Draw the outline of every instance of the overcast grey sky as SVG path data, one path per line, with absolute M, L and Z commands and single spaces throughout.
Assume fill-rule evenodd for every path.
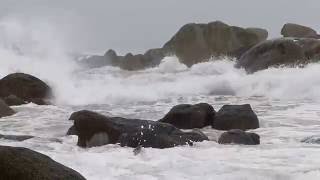
M 31 21 L 44 21 L 48 22 L 62 33 L 74 50 L 85 52 L 98 52 L 102 53 L 109 48 L 122 52 L 142 52 L 150 48 L 160 47 L 183 25 L 190 22 L 201 22 L 206 23 L 211 21 L 220 20 L 232 25 L 236 25 L 246 27 L 260 27 L 268 29 L 272 37 L 278 36 L 282 25 L 287 22 L 292 22 L 306 25 L 320 31 L 320 0 L 222 0 L 125 0 L 14 0 L 0 0 L 0 18 L 14 17 L 26 22 Z

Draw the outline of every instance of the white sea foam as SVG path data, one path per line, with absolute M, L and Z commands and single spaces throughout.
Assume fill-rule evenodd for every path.
M 299 142 L 306 137 L 320 134 L 319 118 L 320 114 L 319 102 L 320 98 L 320 64 L 310 64 L 304 68 L 272 68 L 249 75 L 242 69 L 234 69 L 234 62 L 227 58 L 213 59 L 209 62 L 197 64 L 190 68 L 180 63 L 176 57 L 166 57 L 158 67 L 134 72 L 125 71 L 115 67 L 104 67 L 93 69 L 80 69 L 67 54 L 63 41 L 48 24 L 39 23 L 22 23 L 15 19 L 0 20 L 0 77 L 15 72 L 25 72 L 36 76 L 48 82 L 54 89 L 57 106 L 39 106 L 32 104 L 17 107 L 13 107 L 17 114 L 0 119 L 0 134 L 34 135 L 36 138 L 21 142 L 16 142 L 0 139 L 0 145 L 23 146 L 48 155 L 54 159 L 78 171 L 90 180 L 107 179 L 195 179 L 253 179 L 284 179 L 320 179 L 319 145 L 303 143 Z M 215 141 L 221 132 L 208 128 L 203 130 L 213 141 L 198 143 L 193 147 L 180 147 L 162 150 L 149 148 L 143 150 L 139 155 L 135 156 L 131 148 L 124 148 L 114 145 L 85 149 L 76 146 L 77 137 L 71 136 L 66 138 L 65 133 L 73 122 L 67 120 L 72 112 L 83 109 L 92 110 L 109 115 L 156 120 L 162 117 L 172 106 L 182 103 L 198 103 L 205 102 L 212 104 L 217 111 L 223 104 L 239 104 L 250 103 L 260 119 L 260 128 L 255 130 L 261 137 L 261 146 L 233 146 L 219 145 Z

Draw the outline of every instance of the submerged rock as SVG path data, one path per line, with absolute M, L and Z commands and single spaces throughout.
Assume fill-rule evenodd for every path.
M 3 117 L 10 116 L 14 114 L 15 114 L 14 110 L 9 107 L 1 98 L 0 101 L 0 118 Z
M 219 21 L 215 21 L 207 24 L 197 24 L 193 23 L 184 25 L 163 47 L 166 51 L 176 55 L 180 61 L 190 67 L 194 64 L 205 61 L 209 59 L 213 56 L 229 56 L 238 57 L 246 51 L 266 38 L 265 34 L 260 31 L 249 29 L 249 30 L 242 28 L 234 26 L 230 26 L 224 23 Z
M 221 144 L 234 144 L 251 145 L 256 145 L 260 144 L 260 137 L 258 134 L 254 133 L 248 133 L 239 129 L 233 129 L 223 133 L 219 138 L 218 143 Z
M 280 38 L 278 39 L 268 40 L 261 43 L 255 46 L 242 55 L 241 57 L 237 62 L 236 67 L 241 67 L 245 68 L 248 73 L 251 73 L 271 67 L 284 65 L 291 66 L 303 64 L 306 64 L 313 61 L 319 61 L 320 53 L 320 40 L 315 39 L 295 38 Z
M 300 141 L 304 143 L 315 144 L 320 144 L 320 135 L 316 136 L 311 136 L 306 138 L 302 140 Z
M 50 97 L 52 92 L 50 87 L 45 83 L 41 80 L 33 76 L 27 74 L 21 73 L 16 73 L 8 75 L 0 80 L 0 97 L 4 98 L 9 96 L 14 94 L 17 98 L 18 97 L 24 101 L 38 103 L 42 100 L 43 100 Z M 39 103 L 42 104 L 44 103 Z
M 313 29 L 312 28 L 301 25 L 290 23 L 288 23 L 284 25 L 281 31 L 281 33 L 284 37 L 288 37 L 305 38 L 318 38 L 317 32 Z
M 206 103 L 201 103 L 199 104 L 192 105 L 188 104 L 181 104 L 173 107 L 159 122 L 169 123 L 178 128 L 183 129 L 203 128 L 204 127 L 212 124 L 214 120 L 215 112 L 214 108 L 210 105 Z
M 4 135 L 0 134 L 0 139 L 3 139 L 15 141 L 24 141 L 29 139 L 34 138 L 34 136 L 22 135 Z
M 31 150 L 24 148 L 18 147 L 0 146 L 0 179 L 9 180 L 59 180 L 65 179 L 70 180 L 85 180 L 85 178 L 77 172 L 61 164 L 54 161 L 47 156 Z
M 246 104 L 242 105 L 225 105 L 216 113 L 215 120 L 212 127 L 215 129 L 221 130 L 242 129 L 240 130 L 254 129 L 259 128 L 259 121 L 257 116 L 253 111 L 250 105 L 249 104 Z
M 118 143 L 122 146 L 127 146 L 135 148 L 139 146 L 145 147 L 162 148 L 168 148 L 181 145 L 192 145 L 193 142 L 208 140 L 206 136 L 197 132 L 183 132 L 180 130 L 169 124 L 153 121 L 134 119 L 127 119 L 119 117 L 109 117 L 90 111 L 84 110 L 76 112 L 71 115 L 70 119 L 74 120 L 74 126 L 78 134 L 78 145 L 82 147 L 87 147 L 98 146 L 108 144 L 116 144 Z

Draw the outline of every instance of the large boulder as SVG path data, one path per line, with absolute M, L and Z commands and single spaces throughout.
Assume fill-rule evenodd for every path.
M 271 67 L 275 67 L 284 65 L 289 66 L 293 66 L 297 65 L 306 64 L 312 61 L 318 61 L 320 56 L 320 40 L 315 39 L 297 38 L 280 38 L 278 39 L 268 40 L 258 44 L 246 52 L 241 57 L 237 62 L 236 67 L 243 67 L 249 73 L 251 73 Z
M 76 112 L 71 115 L 70 119 L 74 120 L 74 127 L 78 136 L 78 145 L 82 147 L 86 147 L 99 146 L 107 144 L 116 144 L 118 143 L 122 146 L 136 147 L 140 146 L 144 147 L 163 148 L 168 148 L 181 145 L 192 145 L 193 142 L 208 140 L 206 136 L 197 132 L 183 132 L 169 124 L 153 121 L 134 119 L 127 119 L 119 117 L 109 117 L 90 111 L 84 110 Z
M 243 131 L 239 129 L 234 129 L 223 133 L 219 138 L 218 141 L 219 144 L 233 144 L 252 145 L 256 145 L 260 144 L 260 137 L 258 134 L 254 133 L 248 133 Z
M 16 147 L 0 146 L 0 179 L 7 180 L 56 180 L 60 179 L 60 180 L 64 179 L 73 180 L 85 180 L 85 178 L 77 172 L 61 164 L 54 161 L 47 156 L 31 150 L 24 148 Z
M 0 80 L 0 97 L 7 97 L 11 95 L 14 95 L 25 101 L 29 102 L 33 102 L 40 105 L 45 104 L 45 100 L 50 97 L 52 92 L 51 89 L 46 83 L 39 79 L 33 76 L 27 74 L 21 73 L 15 73 L 6 76 Z
M 257 116 L 254 112 L 249 104 L 245 104 L 243 105 L 224 105 L 216 114 L 214 122 L 212 127 L 215 129 L 221 130 L 242 129 L 240 130 L 254 129 L 259 128 L 259 121 Z
M 264 40 L 260 34 L 260 32 L 258 36 L 256 31 L 252 33 L 252 30 L 246 30 L 246 29 L 234 26 L 230 26 L 224 23 L 219 21 L 215 21 L 208 24 L 197 24 L 193 23 L 184 25 L 163 47 L 166 51 L 176 55 L 180 61 L 190 67 L 194 64 L 205 61 L 209 59 L 213 56 L 231 56 L 238 57 L 244 52 L 255 45 Z
M 281 33 L 284 37 L 288 37 L 305 38 L 318 38 L 317 32 L 313 29 L 312 28 L 301 25 L 290 23 L 288 23 L 284 25 L 281 31 Z
M 10 116 L 14 114 L 15 114 L 14 110 L 9 107 L 1 98 L 0 101 L 0 118 L 3 117 Z
M 192 105 L 188 104 L 181 104 L 173 107 L 159 122 L 167 123 L 171 124 L 176 127 L 182 129 L 187 129 L 202 128 L 204 127 L 212 124 L 214 120 L 215 112 L 214 108 L 210 105 L 205 103 L 201 103 L 199 104 Z

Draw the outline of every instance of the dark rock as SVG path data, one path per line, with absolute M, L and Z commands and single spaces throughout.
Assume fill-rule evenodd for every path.
M 98 146 L 108 144 L 116 144 L 118 143 L 122 146 L 136 147 L 140 146 L 144 147 L 163 148 L 167 148 L 176 146 L 189 144 L 190 145 L 195 141 L 209 140 L 207 137 L 195 132 L 186 133 L 181 131 L 173 126 L 169 124 L 153 121 L 134 119 L 128 119 L 117 117 L 109 117 L 93 112 L 84 110 L 76 112 L 71 115 L 70 119 L 74 120 L 74 126 L 78 133 L 78 145 L 82 147 L 87 147 Z
M 3 98 L 3 99 L 8 106 L 16 106 L 25 104 L 27 103 L 20 98 L 14 95 L 10 95 L 7 97 Z
M 7 180 L 56 180 L 60 179 L 60 180 L 64 179 L 71 180 L 85 180 L 85 178 L 77 172 L 61 164 L 54 161 L 47 156 L 31 150 L 24 148 L 16 147 L 0 146 L 0 179 Z
M 0 118 L 3 117 L 10 116 L 14 114 L 15 114 L 14 110 L 12 110 L 1 98 L 0 101 Z
M 254 133 L 248 133 L 243 131 L 239 129 L 233 129 L 226 132 L 224 132 L 219 138 L 218 143 L 221 144 L 235 144 L 252 145 L 256 145 L 260 144 L 260 137 L 258 134 Z
M 24 141 L 29 139 L 34 138 L 34 136 L 22 135 L 4 135 L 0 134 L 0 139 L 3 139 L 15 141 Z
M 320 136 L 319 135 L 317 136 L 311 136 L 306 138 L 302 140 L 300 141 L 304 143 L 315 144 L 320 144 Z
M 159 65 L 161 61 L 165 56 L 166 55 L 163 49 L 159 48 L 157 49 L 152 49 L 148 50 L 145 54 L 140 54 L 134 55 L 130 53 L 129 53 L 125 56 L 118 56 L 114 50 L 108 50 L 105 54 L 104 56 L 89 56 L 88 58 L 84 58 L 79 62 L 83 65 L 90 68 L 94 68 L 106 66 L 113 66 L 120 67 L 121 69 L 133 71 L 137 70 L 141 70 L 147 68 L 153 67 Z
M 290 23 L 288 23 L 284 25 L 281 31 L 281 33 L 284 37 L 288 37 L 305 38 L 317 38 L 318 36 L 316 31 L 311 28 L 304 26 L 296 24 Z
M 73 126 L 71 126 L 68 130 L 66 135 L 78 135 L 78 133 L 75 127 Z
M 0 96 L 3 97 L 7 97 L 11 95 L 14 95 L 20 98 L 25 101 L 31 102 L 35 99 L 45 99 L 50 97 L 52 92 L 50 87 L 45 83 L 39 79 L 33 76 L 27 74 L 21 73 L 16 73 L 8 75 L 7 76 L 0 80 Z
M 279 38 L 281 39 L 268 40 L 261 43 L 255 46 L 242 55 L 238 61 L 235 67 L 241 67 L 245 68 L 248 73 L 251 73 L 271 67 L 275 67 L 284 65 L 288 66 L 292 66 L 309 63 L 312 60 L 317 60 L 317 57 L 320 57 L 320 40 L 313 39 L 285 38 Z
M 224 130 L 239 129 L 243 130 L 260 128 L 259 127 L 259 121 L 256 114 L 253 111 L 250 105 L 249 104 L 246 104 L 242 105 L 225 105 L 216 113 L 215 120 L 212 127 L 219 130 Z
M 214 108 L 210 105 L 205 103 L 202 103 L 193 105 L 187 104 L 181 104 L 173 107 L 165 116 L 165 117 L 158 121 L 160 122 L 172 124 L 174 126 L 181 129 L 185 129 L 202 128 L 209 125 L 213 125 L 212 124 L 214 120 L 215 112 Z
M 173 36 L 171 40 L 166 43 L 163 48 L 167 52 L 174 54 L 178 57 L 180 61 L 190 67 L 194 64 L 205 61 L 209 59 L 213 56 L 229 56 L 238 57 L 247 50 L 257 44 L 262 40 L 260 34 L 259 36 L 251 30 L 247 30 L 239 27 L 234 26 L 230 26 L 226 24 L 218 21 L 207 24 L 196 24 L 194 23 L 185 25 Z

